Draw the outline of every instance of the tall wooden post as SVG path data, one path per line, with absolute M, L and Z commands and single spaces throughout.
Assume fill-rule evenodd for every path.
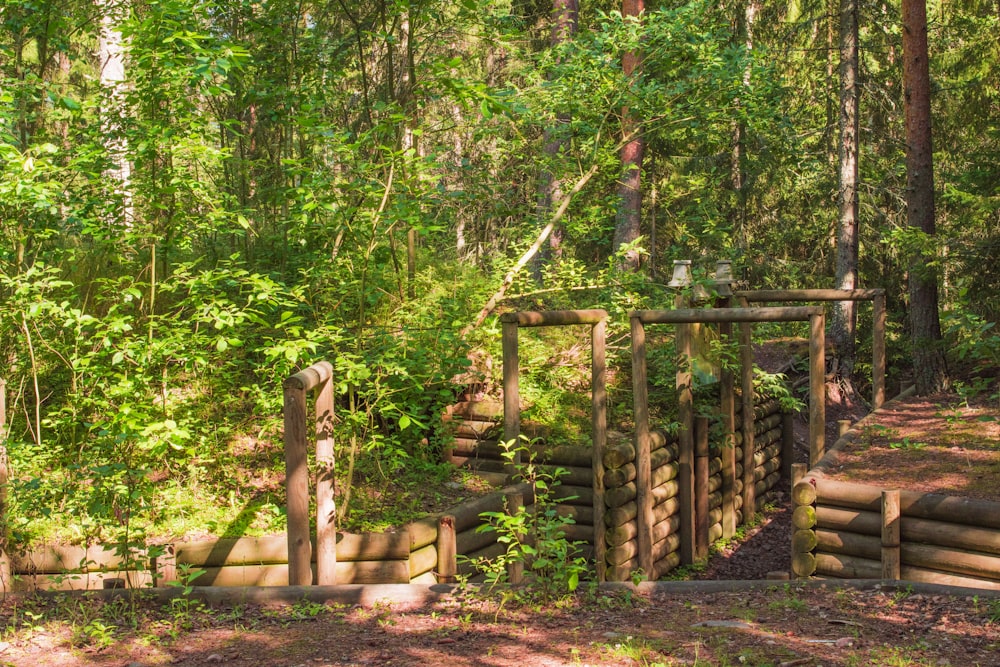
M 692 564 L 696 559 L 695 536 L 695 498 L 693 400 L 691 362 L 691 325 L 681 324 L 676 327 L 675 334 L 677 354 L 676 388 L 678 399 L 678 417 L 680 428 L 678 435 L 679 452 L 678 457 L 678 475 L 680 510 L 680 561 L 682 565 Z M 684 304 L 682 297 L 677 297 L 677 308 L 683 308 Z
M 311 547 L 309 531 L 309 495 L 307 450 L 305 426 L 307 417 L 305 388 L 289 380 L 284 385 L 284 441 L 286 472 L 288 560 L 289 564 L 289 585 L 312 585 L 311 561 Z
M 810 422 L 809 426 L 810 438 L 810 454 L 809 463 L 810 467 L 815 466 L 823 456 L 825 452 L 825 314 L 810 315 Z
M 754 437 L 755 422 L 754 417 L 754 405 L 752 331 L 751 323 L 742 321 L 739 325 L 739 346 L 741 371 L 742 415 L 742 524 L 751 523 L 756 510 L 754 463 L 755 442 Z M 741 302 L 742 308 L 747 308 L 748 302 L 744 297 Z
M 598 583 L 606 580 L 606 538 L 605 509 L 604 466 L 603 457 L 607 439 L 607 428 L 606 359 L 606 317 L 602 319 L 591 327 L 592 365 L 592 449 L 594 533 L 596 574 Z
M 635 433 L 636 467 L 637 536 L 639 564 L 645 575 L 651 576 L 653 571 L 652 548 L 652 531 L 653 521 L 652 506 L 650 444 L 645 330 L 638 313 L 632 313 L 630 318 L 632 345 L 632 367 Z
M 333 428 L 334 403 L 332 377 L 328 376 L 319 386 L 315 404 L 316 434 L 317 438 L 316 451 L 317 470 L 316 487 L 317 508 L 316 521 L 317 530 L 316 547 L 317 581 L 318 585 L 333 585 L 337 583 L 336 578 L 337 555 L 336 551 L 337 537 L 334 490 L 335 470 Z M 327 363 L 328 369 L 332 376 L 332 367 Z
M 782 432 L 781 436 L 782 440 L 781 459 L 781 477 L 790 481 L 792 474 L 792 466 L 794 462 L 794 415 L 790 412 L 782 412 Z
M 518 330 L 517 316 L 513 313 L 508 313 L 501 316 L 502 326 L 503 374 L 504 409 L 504 430 L 503 434 L 504 442 L 515 447 L 515 454 L 513 460 L 508 462 L 505 468 L 509 481 L 515 478 L 520 461 L 520 442 L 519 369 Z
M 695 424 L 694 472 L 695 517 L 694 532 L 694 559 L 699 560 L 708 557 L 710 524 L 709 516 L 709 426 L 707 417 L 697 417 Z
M 12 588 L 10 561 L 8 551 L 7 528 L 7 501 L 8 469 L 9 463 L 6 446 L 7 421 L 6 416 L 6 381 L 0 377 L 0 593 L 10 592 Z
M 873 298 L 873 366 L 872 370 L 873 376 L 873 410 L 881 407 L 885 401 L 885 381 L 886 363 L 885 340 L 886 316 L 886 297 L 884 291 L 880 290 Z

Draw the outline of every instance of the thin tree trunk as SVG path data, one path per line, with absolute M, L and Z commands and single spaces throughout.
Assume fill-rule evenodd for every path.
M 840 43 L 839 184 L 838 198 L 839 210 L 836 247 L 836 288 L 852 290 L 857 287 L 859 242 L 858 233 L 858 177 L 859 173 L 858 152 L 859 117 L 858 54 L 858 0 L 840 0 Z M 830 334 L 837 351 L 836 355 L 839 365 L 837 375 L 849 390 L 855 361 L 856 304 L 852 300 L 834 303 Z
M 108 98 L 108 107 L 102 110 L 101 128 L 105 138 L 105 148 L 109 155 L 112 167 L 106 170 L 105 175 L 114 185 L 115 192 L 122 198 L 121 220 L 112 221 L 130 228 L 134 222 L 134 214 L 131 189 L 131 165 L 127 157 L 128 143 L 115 120 L 119 115 L 123 102 L 125 74 L 121 32 L 116 29 L 115 5 L 108 0 L 100 0 L 97 7 L 101 13 L 98 41 L 98 55 L 100 62 L 100 83 Z
M 641 171 L 645 145 L 645 141 L 639 129 L 640 123 L 626 106 L 622 111 L 622 137 L 632 137 L 622 147 L 620 153 L 622 176 L 618 187 L 619 207 L 613 241 L 613 249 L 617 252 L 623 247 L 636 241 L 640 235 L 642 199 L 641 182 Z M 623 55 L 623 69 L 626 79 L 630 80 L 639 75 L 641 64 L 641 53 L 637 50 Z M 631 18 L 641 21 L 641 15 L 644 10 L 644 0 L 623 0 L 622 14 L 626 19 Z M 633 248 L 627 251 L 619 261 L 619 267 L 635 271 L 640 267 L 640 253 Z
M 545 166 L 539 175 L 536 210 L 539 220 L 547 220 L 551 214 L 552 203 L 562 198 L 562 182 L 553 171 L 555 161 L 562 150 L 564 142 L 552 128 L 547 128 L 544 137 Z M 550 43 L 553 48 L 573 38 L 577 30 L 579 6 L 578 0 L 553 0 L 552 17 L 552 25 Z M 541 284 L 542 267 L 552 259 L 560 256 L 564 232 L 563 224 L 558 224 L 553 230 L 547 245 L 543 246 L 532 262 L 532 273 L 535 280 Z M 561 125 L 570 123 L 569 114 L 561 113 L 557 117 L 557 123 Z
M 931 128 L 930 95 L 926 5 L 924 0 L 902 0 L 903 44 L 904 59 L 903 78 L 906 135 L 907 201 L 907 224 L 932 238 L 936 234 Z M 938 275 L 933 263 L 923 252 L 917 251 L 911 258 L 909 276 L 910 318 L 915 380 L 918 394 L 923 395 L 947 389 L 949 382 L 946 360 L 943 352 L 938 307 Z

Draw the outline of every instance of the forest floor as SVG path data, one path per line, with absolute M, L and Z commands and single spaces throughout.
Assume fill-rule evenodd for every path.
M 832 581 L 820 588 L 777 581 L 757 590 L 676 593 L 649 597 L 628 590 L 606 595 L 591 591 L 559 602 L 505 603 L 494 596 L 458 595 L 427 605 L 342 606 L 305 601 L 276 607 L 249 605 L 209 607 L 186 597 L 162 607 L 149 603 L 105 602 L 92 598 L 7 598 L 0 606 L 0 665 L 35 667 L 39 665 L 142 667 L 184 665 L 343 667 L 369 665 L 448 665 L 452 667 L 524 667 L 570 665 L 634 665 L 911 666 L 1000 666 L 1000 597 L 989 593 L 842 588 Z M 842 468 L 833 474 L 871 483 L 996 498 L 1000 420 L 995 373 L 992 382 L 977 398 L 963 399 L 955 395 L 903 399 L 867 420 L 842 456 Z M 769 571 L 787 569 L 789 522 L 787 503 L 781 503 L 739 542 L 720 548 L 704 569 L 691 575 L 698 579 L 764 579 Z M 828 444 L 836 440 L 836 419 L 858 419 L 859 406 L 833 398 L 828 405 Z M 805 422 L 796 426 L 797 459 L 806 455 Z

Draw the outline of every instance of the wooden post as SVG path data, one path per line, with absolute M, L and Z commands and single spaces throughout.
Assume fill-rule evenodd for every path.
M 9 471 L 9 463 L 6 446 L 6 381 L 0 377 L 0 593 L 11 592 L 12 588 L 10 561 L 8 551 L 7 526 L 7 491 Z
M 320 389 L 317 400 L 316 431 L 318 439 L 317 457 L 321 464 L 317 488 L 322 481 L 324 491 L 317 496 L 318 511 L 325 522 L 317 527 L 323 531 L 323 549 L 334 549 L 333 562 L 335 566 L 336 529 L 333 522 L 332 425 L 333 411 L 332 378 L 332 364 L 323 360 L 284 380 L 284 438 L 286 471 L 288 563 L 289 585 L 311 585 L 313 581 L 311 561 L 312 551 L 309 524 L 309 483 L 307 441 L 307 394 L 314 389 Z M 328 560 L 330 555 L 324 554 L 324 560 Z
M 879 409 L 885 402 L 885 380 L 886 364 L 885 341 L 886 315 L 886 297 L 884 291 L 880 291 L 873 299 L 873 409 Z
M 508 313 L 502 316 L 503 385 L 504 399 L 504 429 L 503 434 L 504 442 L 515 447 L 515 457 L 504 467 L 510 481 L 515 478 L 520 461 L 519 367 L 518 328 L 516 314 Z
M 333 428 L 334 405 L 332 377 L 328 376 L 319 387 L 315 405 L 317 442 L 316 449 L 317 470 L 316 475 L 316 489 L 317 505 L 316 524 L 317 528 L 316 551 L 317 584 L 322 585 L 336 585 L 337 543 L 337 535 L 334 490 L 335 470 Z M 327 363 L 328 369 L 332 376 L 332 366 Z
M 598 582 L 604 582 L 606 578 L 606 553 L 607 545 L 605 540 L 606 528 L 604 517 L 606 507 L 604 493 L 604 467 L 603 458 L 607 440 L 606 348 L 606 317 L 591 327 L 592 362 L 592 448 L 594 535 L 596 576 Z
M 752 334 L 751 323 L 742 321 L 739 326 L 739 346 L 741 370 L 742 414 L 742 523 L 747 524 L 752 521 L 755 510 L 754 446 L 754 400 Z M 742 299 L 742 307 L 747 307 L 746 299 Z
M 809 463 L 810 467 L 815 466 L 823 456 L 825 451 L 825 316 L 822 313 L 810 316 L 810 453 Z
M 683 566 L 694 563 L 696 559 L 695 524 L 696 520 L 694 462 L 694 435 L 693 412 L 691 329 L 690 325 L 680 323 L 675 330 L 675 338 L 677 350 L 677 367 L 675 384 L 678 398 L 678 419 L 680 426 L 678 437 L 679 452 L 678 457 L 678 476 L 680 500 L 680 561 Z M 677 296 L 675 305 L 680 309 L 684 306 L 683 297 Z
M 842 419 L 838 421 L 838 438 L 843 437 L 850 429 L 852 422 L 850 419 Z
M 634 438 L 636 453 L 636 486 L 638 558 L 640 567 L 646 576 L 651 576 L 653 571 L 652 548 L 652 503 L 650 445 L 645 333 L 644 326 L 637 313 L 632 313 L 630 319 L 632 346 L 632 367 L 635 433 Z
M 724 440 L 721 449 L 722 468 L 720 472 L 722 479 L 721 491 L 722 495 L 722 537 L 728 539 L 736 534 L 736 517 L 734 492 L 736 468 L 735 449 L 735 399 L 733 370 L 724 364 L 720 373 L 720 408 Z M 732 323 L 719 323 L 719 332 L 723 345 L 728 344 L 732 334 Z M 729 300 L 725 299 L 725 305 L 728 306 Z
M 457 539 L 454 516 L 446 515 L 441 517 L 438 522 L 437 549 L 438 562 L 437 567 L 437 578 L 439 583 L 454 583 L 457 572 Z
M 881 558 L 882 578 L 889 580 L 899 580 L 901 565 L 900 541 L 901 531 L 900 500 L 899 490 L 883 490 L 881 496 L 881 539 L 882 543 Z
M 695 535 L 694 558 L 698 560 L 708 557 L 710 529 L 709 510 L 709 426 L 708 417 L 697 417 L 695 424 L 695 445 L 694 452 L 695 458 L 694 473 L 695 505 Z
M 515 516 L 520 512 L 525 510 L 524 495 L 520 490 L 513 490 L 505 494 L 505 501 L 507 514 L 511 516 Z M 507 563 L 507 575 L 508 583 L 512 585 L 518 585 L 523 583 L 524 577 L 524 565 L 523 561 L 515 559 Z M 518 539 L 523 542 L 525 535 L 518 535 Z
M 311 549 L 309 522 L 309 492 L 306 431 L 306 391 L 301 383 L 293 382 L 294 376 L 284 384 L 284 442 L 286 469 L 287 529 L 289 571 L 289 585 L 307 586 L 312 584 Z
M 792 478 L 792 468 L 794 461 L 794 414 L 790 412 L 782 412 L 782 430 L 781 471 L 781 476 L 788 481 Z

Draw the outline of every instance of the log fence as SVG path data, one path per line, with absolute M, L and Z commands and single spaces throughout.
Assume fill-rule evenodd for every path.
M 885 379 L 886 363 L 885 340 L 886 316 L 886 297 L 884 288 L 870 289 L 838 290 L 834 289 L 772 290 L 751 290 L 734 292 L 734 296 L 744 304 L 769 302 L 780 303 L 811 302 L 871 301 L 873 312 L 872 357 L 872 409 L 877 409 L 885 403 Z
M 1000 502 L 877 487 L 828 479 L 821 471 L 802 472 L 793 487 L 793 575 L 799 578 L 814 577 L 902 580 L 1000 590 Z

